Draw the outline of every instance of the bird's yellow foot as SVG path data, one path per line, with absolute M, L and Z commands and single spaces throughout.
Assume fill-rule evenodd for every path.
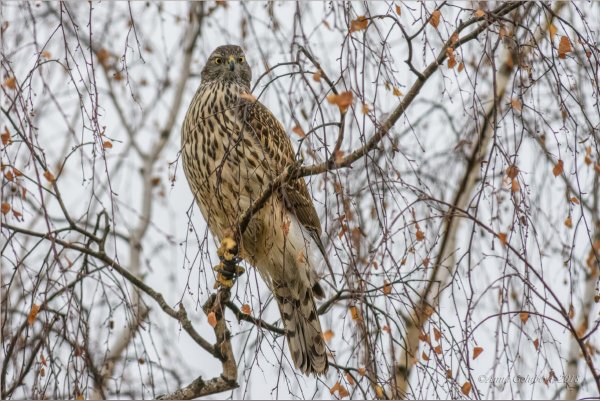
M 217 277 L 215 285 L 215 289 L 220 286 L 227 288 L 233 287 L 234 279 L 245 273 L 245 269 L 237 264 L 242 260 L 237 256 L 238 252 L 237 242 L 230 237 L 225 237 L 221 242 L 221 244 L 217 251 L 217 253 L 221 261 L 214 269 L 217 273 Z

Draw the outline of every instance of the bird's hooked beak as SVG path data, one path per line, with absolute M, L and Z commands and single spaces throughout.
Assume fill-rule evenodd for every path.
M 229 66 L 229 70 L 233 72 L 235 67 L 235 57 L 232 55 L 230 55 L 228 60 Z

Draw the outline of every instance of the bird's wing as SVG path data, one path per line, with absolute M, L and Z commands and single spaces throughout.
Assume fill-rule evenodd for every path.
M 273 179 L 283 172 L 289 166 L 295 162 L 295 157 L 291 142 L 282 125 L 265 105 L 256 100 L 240 98 L 240 116 L 244 125 L 257 141 L 263 151 L 268 167 Z M 307 229 L 315 232 L 317 243 L 322 247 L 320 238 L 321 230 L 320 221 L 303 177 L 289 182 L 281 192 L 285 205 L 299 220 Z

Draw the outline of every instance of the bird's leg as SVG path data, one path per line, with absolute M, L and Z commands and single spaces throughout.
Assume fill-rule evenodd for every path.
M 219 256 L 220 262 L 214 269 L 217 273 L 217 281 L 215 284 L 215 289 L 219 286 L 229 288 L 233 287 L 234 279 L 244 274 L 245 269 L 237 264 L 242 260 L 238 256 L 239 251 L 237 242 L 230 236 L 225 236 L 222 241 L 217 251 L 217 255 Z

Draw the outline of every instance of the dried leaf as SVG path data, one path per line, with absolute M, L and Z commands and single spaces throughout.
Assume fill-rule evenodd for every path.
M 466 396 L 468 396 L 471 391 L 472 387 L 472 384 L 468 381 L 461 386 L 461 392 Z
M 326 342 L 329 342 L 334 336 L 335 335 L 333 331 L 331 330 L 327 330 L 323 333 L 323 337 Z
M 572 319 L 575 317 L 575 310 L 573 306 L 574 305 L 570 305 L 569 311 L 568 314 L 569 318 Z
M 1 205 L 1 212 L 4 216 L 5 215 L 11 210 L 11 207 L 9 203 L 3 202 Z
M 434 335 L 435 340 L 438 341 L 441 339 L 442 335 L 440 330 L 434 327 L 433 329 Z
M 425 361 L 429 361 L 430 359 L 426 353 L 424 352 L 426 351 L 423 351 L 421 357 L 421 359 Z
M 428 317 L 429 317 L 434 313 L 434 309 L 430 306 L 428 305 L 424 308 L 423 313 Z
M 46 170 L 43 175 L 47 181 L 48 180 L 50 182 L 54 182 L 55 180 L 55 178 L 53 174 L 48 170 Z
M 382 328 L 382 332 L 383 331 L 389 334 L 390 332 L 391 334 L 391 329 L 388 325 L 384 325 Z
M 416 240 L 419 241 L 423 241 L 425 239 L 425 235 L 424 232 L 419 229 L 418 229 L 416 233 Z
M 51 57 L 51 53 L 48 51 L 46 50 L 41 53 L 41 56 L 46 59 L 50 59 Z
M 572 49 L 570 41 L 568 37 L 566 36 L 561 36 L 558 49 L 558 57 L 562 59 L 566 59 L 566 54 L 572 51 Z
M 559 159 L 553 169 L 553 173 L 555 177 L 556 177 L 562 174 L 563 172 L 563 161 L 560 159 Z
M 389 281 L 385 280 L 384 283 L 383 289 L 383 293 L 386 295 L 389 295 L 392 291 L 392 287 Z
M 358 368 L 358 372 L 361 377 L 364 377 L 366 374 L 366 368 L 362 367 L 360 368 Z
M 353 101 L 353 94 L 350 90 L 339 94 L 332 94 L 327 97 L 328 102 L 331 104 L 337 105 L 342 113 L 346 111 Z
M 291 223 L 291 219 L 287 218 L 285 218 L 282 224 L 282 230 L 284 234 L 284 236 L 287 236 L 289 233 Z
M 521 111 L 522 111 L 522 102 L 518 99 L 512 99 L 511 102 L 511 106 L 514 110 Z
M 533 343 L 534 346 L 537 351 L 539 348 L 539 339 L 536 338 Z
M 434 352 L 439 355 L 442 354 L 442 346 L 440 345 L 436 345 L 438 346 L 434 347 Z
M 397 97 L 403 96 L 403 93 L 399 88 L 395 87 L 393 89 L 393 95 Z
M 106 68 L 109 66 L 110 62 L 111 55 L 106 49 L 102 48 L 95 53 L 98 59 L 98 60 L 101 65 Z
M 500 242 L 503 246 L 506 246 L 507 242 L 507 234 L 502 232 L 501 232 L 499 233 L 498 234 L 498 238 Z
M 523 324 L 526 324 L 529 318 L 529 314 L 530 313 L 522 311 L 524 312 L 520 312 L 519 317 Z
M 356 306 L 352 306 L 351 308 L 350 306 L 350 311 L 352 319 L 353 320 L 359 320 L 360 317 L 359 314 L 358 310 Z
M 365 16 L 358 16 L 356 19 L 351 21 L 350 26 L 350 32 L 352 32 L 364 30 L 368 27 L 369 21 Z
M 322 72 L 320 69 L 319 71 L 315 72 L 312 77 L 314 81 L 319 82 L 320 82 L 322 76 Z
M 217 324 L 217 320 L 216 317 L 215 312 L 210 312 L 207 316 L 208 323 L 209 323 L 211 327 L 215 328 Z
M 296 125 L 293 129 L 292 127 L 292 131 L 301 138 L 307 137 L 303 129 L 298 125 Z
M 112 142 L 111 142 L 107 140 L 108 141 L 104 141 L 102 146 L 103 146 L 104 149 L 111 149 L 113 146 Z
M 5 86 L 9 89 L 14 90 L 17 88 L 16 81 L 15 77 L 13 76 L 6 78 L 4 82 L 4 86 Z
M 574 204 L 578 204 L 576 205 L 580 204 L 580 202 L 577 197 L 574 196 L 570 198 L 570 202 Z
M 330 394 L 332 395 L 337 391 L 338 391 L 341 386 L 340 382 L 338 380 L 330 389 Z
M 4 174 L 6 179 L 11 182 L 14 181 L 14 173 L 13 175 L 12 171 L 8 171 Z
M 457 70 L 459 73 L 463 71 L 464 69 L 464 63 L 462 62 L 460 62 L 458 66 Z
M 0 136 L 2 144 L 2 145 L 6 145 L 12 143 L 11 135 L 10 134 L 7 127 L 5 130 Z
M 40 309 L 40 306 L 37 304 L 33 304 L 31 308 L 30 312 L 28 316 L 27 321 L 30 326 L 33 325 L 33 324 Z
M 396 5 L 395 7 L 395 11 L 398 16 L 402 15 L 401 14 L 401 9 L 399 5 Z
M 238 96 L 242 99 L 246 100 L 250 102 L 256 102 L 257 98 L 255 96 L 250 93 L 246 92 L 243 92 Z
M 564 224 L 567 228 L 572 228 L 573 226 L 572 219 L 570 216 L 565 219 Z
M 473 350 L 473 360 L 474 360 L 482 353 L 484 349 L 481 347 L 475 347 Z
M 422 262 L 424 266 L 426 268 L 429 266 L 430 260 L 428 257 L 424 259 L 423 260 Z
M 362 106 L 362 113 L 364 114 L 368 114 L 370 110 L 368 105 L 367 103 L 363 103 Z
M 519 173 L 519 170 L 517 166 L 515 165 L 511 165 L 506 169 L 506 173 L 508 177 L 512 179 L 516 178 Z
M 453 374 L 451 369 L 447 369 L 446 372 L 446 376 L 448 379 L 452 379 L 453 378 Z
M 349 385 L 354 385 L 355 383 L 355 382 L 350 372 L 347 372 L 345 376 L 347 381 Z
M 441 11 L 439 10 L 434 10 L 431 15 L 429 22 L 432 26 L 436 28 L 438 27 L 441 14 Z
M 552 41 L 557 32 L 557 29 L 555 25 L 551 24 L 550 24 L 548 28 L 550 39 Z
M 340 388 L 338 390 L 338 394 L 340 398 L 344 398 L 349 396 L 350 395 L 348 391 L 345 387 L 340 385 Z
M 383 389 L 380 385 L 377 385 L 373 388 L 375 389 L 375 393 L 378 399 L 379 398 L 384 398 L 385 396 Z
M 241 310 L 242 313 L 248 315 L 251 313 L 251 309 L 250 305 L 246 303 L 242 305 Z

